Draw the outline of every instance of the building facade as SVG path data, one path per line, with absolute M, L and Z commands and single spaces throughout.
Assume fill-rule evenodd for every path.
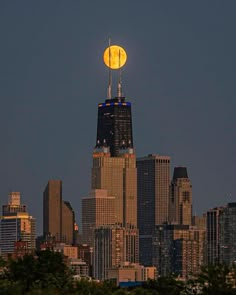
M 111 157 L 109 147 L 100 147 L 95 149 L 93 155 L 92 182 L 92 189 L 103 189 L 107 190 L 109 196 L 115 196 L 115 210 L 114 214 L 115 218 L 115 223 L 119 223 L 124 225 L 128 225 L 137 226 L 137 178 L 136 161 L 134 151 L 132 148 L 124 149 L 120 150 L 119 156 L 115 157 Z
M 228 203 L 226 207 L 220 212 L 219 219 L 219 251 L 220 257 L 219 261 L 224 264 L 229 265 L 235 264 L 236 260 L 236 202 L 232 203 Z
M 175 167 L 173 177 L 170 188 L 169 212 L 169 222 L 174 223 L 188 225 L 192 225 L 192 187 L 190 179 L 188 178 L 187 167 Z
M 168 221 L 169 186 L 170 180 L 170 157 L 151 154 L 146 157 L 140 158 L 137 159 L 137 189 L 138 211 L 138 225 L 140 236 L 140 263 L 146 266 L 152 266 L 152 235 L 156 225 L 161 224 Z
M 69 202 L 63 201 L 62 198 L 62 180 L 49 180 L 47 185 L 44 191 L 43 198 L 43 230 L 45 239 L 55 239 L 55 241 L 62 242 L 69 244 L 74 244 L 74 229 L 75 219 L 74 212 Z
M 133 227 L 127 228 L 120 225 L 114 225 L 108 226 L 101 226 L 95 230 L 94 258 L 94 276 L 96 279 L 103 280 L 107 279 L 107 273 L 108 269 L 114 268 L 124 264 L 126 262 L 134 263 L 138 263 L 139 256 L 138 231 L 137 229 Z
M 26 242 L 27 244 L 27 251 L 31 252 L 35 250 L 36 244 L 36 221 L 34 217 L 30 215 L 26 210 L 26 206 L 20 203 L 20 192 L 10 192 L 8 200 L 8 204 L 3 206 L 2 211 L 2 215 L 0 221 L 0 246 L 2 255 L 10 254 L 14 253 L 15 247 L 15 243 L 19 241 Z
M 54 237 L 57 241 L 61 241 L 62 235 L 62 217 L 61 219 L 62 213 L 62 181 L 60 180 L 50 180 L 47 185 L 44 191 L 43 198 L 43 227 L 44 237 L 49 236 Z
M 94 247 L 94 232 L 96 228 L 102 225 L 110 225 L 115 223 L 115 197 L 107 195 L 107 190 L 100 189 L 96 189 L 91 191 L 89 196 L 82 199 L 82 225 L 83 239 L 83 243 L 89 245 L 90 247 Z
M 187 279 L 191 276 L 199 273 L 200 269 L 204 262 L 204 254 L 205 234 L 205 230 L 194 227 L 188 225 L 172 224 L 164 224 L 156 227 L 156 230 L 153 236 L 153 265 L 157 267 L 158 273 L 162 276 L 167 276 L 174 273 L 183 279 Z
M 131 107 L 131 102 L 126 102 L 125 97 L 115 97 L 117 98 L 109 99 L 105 100 L 105 103 L 100 103 L 98 106 L 97 134 L 97 144 L 101 144 L 105 142 L 110 149 L 111 157 L 115 157 L 119 155 L 121 147 L 129 148 L 127 147 L 133 148 L 132 122 Z
M 133 282 L 135 287 L 135 283 L 140 283 L 149 280 L 156 280 L 157 278 L 157 271 L 156 267 L 144 267 L 143 265 L 131 263 L 125 263 L 125 264 L 115 268 L 107 270 L 107 280 L 111 280 L 116 282 L 117 286 L 121 286 L 126 283 L 128 284 Z
M 67 244 L 71 244 L 70 245 L 74 244 L 75 238 L 75 231 L 74 227 L 75 223 L 75 215 L 73 209 L 71 205 L 68 201 L 62 201 L 62 232 L 61 241 Z
M 219 235 L 220 235 L 219 230 L 219 217 L 222 211 L 223 211 L 223 207 L 217 207 L 219 208 L 214 208 L 208 211 L 207 212 L 207 264 L 210 265 L 219 264 L 220 260 L 220 254 Z

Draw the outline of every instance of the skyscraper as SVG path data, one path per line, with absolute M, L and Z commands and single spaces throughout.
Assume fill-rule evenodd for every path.
M 138 229 L 131 227 L 123 227 L 119 225 L 109 225 L 98 227 L 95 231 L 95 241 L 94 264 L 94 275 L 96 279 L 102 280 L 107 279 L 107 270 L 111 268 L 117 267 L 123 265 L 127 262 L 134 263 L 138 263 L 138 258 L 139 254 L 138 247 Z
M 228 203 L 226 207 L 220 212 L 219 219 L 219 244 L 220 262 L 229 265 L 235 264 L 236 260 L 236 202 L 232 203 Z
M 74 227 L 75 219 L 74 212 L 69 202 L 63 201 L 62 198 L 62 180 L 49 180 L 49 181 L 44 191 L 43 208 L 43 227 L 44 237 L 46 238 L 48 237 L 53 238 L 57 241 L 64 242 L 70 244 L 74 244 Z
M 111 157 L 115 157 L 118 156 L 121 148 L 133 147 L 132 124 L 131 107 L 131 103 L 125 101 L 125 97 L 115 97 L 117 98 L 109 99 L 105 100 L 105 103 L 100 103 L 98 106 L 97 134 L 97 145 L 102 144 L 105 142 L 110 149 Z
M 13 215 L 18 212 L 26 212 L 26 205 L 22 204 L 21 205 L 20 198 L 20 192 L 10 192 L 8 196 L 8 204 L 2 206 L 2 212 L 3 216 L 8 216 Z
M 61 239 L 64 243 L 72 245 L 73 243 L 74 245 L 75 235 L 74 231 L 75 219 L 75 215 L 73 209 L 71 205 L 68 201 L 62 201 L 62 235 Z
M 207 213 L 207 262 L 209 265 L 214 264 L 218 264 L 220 261 L 220 256 L 219 235 L 219 217 L 222 211 L 223 211 L 223 207 L 216 207 L 218 208 L 210 209 Z
M 109 68 L 109 76 L 108 97 L 105 102 L 98 104 L 97 134 L 96 143 L 93 153 L 93 161 L 91 183 L 91 188 L 93 192 L 106 191 L 106 197 L 102 200 L 98 198 L 91 199 L 85 198 L 83 200 L 82 225 L 86 240 L 92 245 L 94 245 L 95 261 L 95 273 L 97 278 L 101 279 L 105 278 L 105 268 L 114 266 L 109 262 L 118 251 L 117 261 L 125 261 L 126 254 L 125 250 L 128 245 L 132 248 L 133 242 L 128 237 L 124 238 L 127 244 L 126 247 L 122 242 L 116 247 L 116 240 L 125 235 L 124 231 L 130 231 L 135 232 L 135 237 L 138 237 L 137 222 L 137 180 L 136 157 L 133 145 L 131 108 L 131 103 L 127 102 L 121 91 L 121 73 L 120 71 L 118 86 L 118 92 L 116 97 L 112 98 L 111 91 L 111 69 L 119 69 L 121 66 L 121 51 L 125 52 L 121 47 L 115 46 L 111 46 L 105 51 L 108 55 L 104 61 Z M 113 204 L 114 212 L 113 216 L 111 217 L 106 203 Z M 104 217 L 102 210 L 96 210 L 94 206 L 99 207 L 99 203 L 104 204 Z M 100 229 L 99 224 L 102 221 L 104 229 Z M 138 252 L 138 247 L 136 247 L 136 255 Z M 90 203 L 92 207 L 87 208 Z M 116 67 L 111 67 L 112 63 Z
M 192 187 L 190 179 L 188 178 L 187 169 L 186 167 L 175 167 L 173 177 L 171 184 L 170 192 L 169 209 L 169 221 L 173 223 L 189 225 L 193 224 L 192 223 Z
M 200 272 L 201 265 L 203 265 L 204 259 L 204 253 L 205 231 L 204 229 L 199 229 L 188 225 L 174 224 L 164 224 L 156 226 L 153 236 L 153 264 L 157 267 L 158 271 L 161 276 L 167 276 L 173 273 L 185 279 L 190 275 L 196 274 Z
M 115 157 L 112 157 L 107 146 L 101 146 L 95 148 L 93 155 L 92 182 L 92 189 L 106 189 L 109 195 L 115 197 L 115 210 L 114 214 L 116 223 L 127 225 L 137 226 L 137 179 L 136 160 L 133 148 L 125 148 L 119 150 L 119 155 Z
M 154 154 L 151 154 L 145 157 L 137 159 L 137 179 L 138 211 L 138 225 L 140 237 L 140 262 L 145 265 L 148 266 L 152 265 L 152 235 L 156 225 L 161 224 L 168 221 L 168 209 L 169 193 L 170 171 L 170 157 L 166 156 L 162 156 Z
M 32 251 L 35 250 L 36 228 L 36 221 L 34 217 L 30 216 L 26 210 L 26 206 L 21 204 L 20 199 L 20 192 L 10 192 L 8 199 L 8 205 L 3 205 L 2 212 L 2 216 L 0 220 L 0 246 L 2 254 L 13 253 L 14 251 L 14 246 L 15 242 L 19 241 L 26 242 L 28 251 Z
M 57 241 L 61 241 L 62 235 L 62 181 L 60 180 L 50 180 L 47 185 L 44 191 L 43 208 L 43 228 L 44 236 L 48 236 L 54 237 Z
M 89 196 L 82 199 L 82 222 L 83 242 L 88 245 L 93 246 L 94 238 L 94 230 L 98 227 L 102 225 L 115 224 L 115 214 L 114 216 L 115 208 L 115 197 L 107 195 L 107 190 L 100 189 L 96 189 L 91 191 Z
M 111 69 L 119 69 L 125 64 L 127 56 L 125 51 L 121 46 L 109 46 L 104 53 L 104 62 L 109 68 L 109 74 L 108 97 L 104 103 L 98 103 L 97 135 L 96 145 L 93 154 L 92 183 L 92 190 L 99 189 L 103 189 L 107 190 L 109 196 L 115 196 L 115 210 L 114 214 L 116 223 L 122 224 L 124 226 L 137 226 L 137 183 L 136 158 L 133 146 L 132 124 L 131 103 L 126 101 L 122 93 L 121 84 L 121 71 L 119 71 L 119 76 L 117 96 L 112 99 L 111 86 L 112 88 L 111 77 Z

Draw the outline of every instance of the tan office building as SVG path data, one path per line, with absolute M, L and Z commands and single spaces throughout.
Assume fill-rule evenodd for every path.
M 82 198 L 82 225 L 83 239 L 83 243 L 87 244 L 90 246 L 94 247 L 94 231 L 96 227 L 103 225 L 114 224 L 115 222 L 115 197 L 107 195 L 107 190 L 101 189 L 96 189 L 91 191 L 89 196 Z
M 53 238 L 59 242 L 63 242 L 69 244 L 73 244 L 74 238 L 74 224 L 75 220 L 74 216 L 74 212 L 69 202 L 63 201 L 62 198 L 62 180 L 49 180 L 49 181 L 44 191 L 43 197 L 43 230 L 45 238 Z
M 75 217 L 74 212 L 69 202 L 65 201 L 62 201 L 62 236 L 61 241 L 67 244 L 68 244 L 72 245 L 74 242 L 74 235 L 75 235 L 74 231 Z
M 108 280 L 112 280 L 116 282 L 116 283 L 118 287 L 120 283 L 129 282 L 143 282 L 149 280 L 156 280 L 157 278 L 157 271 L 156 267 L 144 267 L 143 265 L 132 263 L 125 263 L 125 264 L 115 268 L 106 270 L 108 271 L 106 276 Z
M 115 210 L 114 214 L 115 218 L 115 223 L 123 224 L 124 226 L 128 225 L 137 226 L 137 179 L 136 160 L 133 148 L 128 148 L 120 151 L 119 156 L 115 157 L 111 157 L 110 152 L 108 147 L 102 147 L 100 148 L 95 148 L 93 155 L 92 182 L 92 189 L 106 189 L 109 195 L 115 197 Z
M 192 187 L 190 179 L 188 178 L 187 169 L 186 167 L 175 167 L 173 177 L 170 188 L 169 212 L 169 222 L 172 223 L 187 225 L 192 225 Z

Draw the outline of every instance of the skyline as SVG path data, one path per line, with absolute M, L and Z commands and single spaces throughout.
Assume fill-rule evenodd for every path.
M 2 45 L 0 49 L 0 95 L 2 106 L 0 111 L 1 151 L 0 155 L 1 205 L 6 203 L 9 191 L 21 191 L 22 203 L 27 204 L 29 212 L 37 219 L 37 233 L 42 232 L 42 213 L 43 191 L 49 179 L 61 179 L 63 183 L 63 199 L 70 202 L 76 214 L 76 221 L 80 222 L 81 197 L 87 196 L 90 188 L 93 149 L 96 143 L 97 105 L 106 98 L 108 79 L 108 72 L 102 57 L 110 36 L 113 44 L 123 46 L 129 56 L 123 71 L 123 87 L 128 101 L 132 102 L 134 144 L 138 158 L 153 153 L 171 156 L 171 179 L 174 166 L 186 166 L 193 186 L 193 213 L 201 214 L 211 208 L 233 201 L 236 191 L 233 181 L 236 141 L 234 136 L 236 124 L 235 81 L 235 56 L 236 42 L 233 38 L 236 22 L 234 15 L 236 4 L 230 1 L 226 4 L 211 2 L 205 4 L 181 2 L 185 4 L 164 4 L 159 1 L 150 1 L 150 6 L 144 6 L 141 1 L 136 1 L 135 13 L 131 14 L 132 4 L 121 1 L 115 12 L 106 0 L 101 3 L 70 3 L 64 6 L 64 1 L 57 1 L 57 6 L 42 0 L 40 4 L 27 2 L 27 6 L 13 1 L 9 3 L 3 1 L 0 5 L 0 30 L 2 37 Z M 113 22 L 111 22 L 122 14 L 122 22 Z

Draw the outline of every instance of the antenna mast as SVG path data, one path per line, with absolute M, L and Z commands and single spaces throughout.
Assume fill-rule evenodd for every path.
M 122 82 L 121 78 L 122 74 L 121 69 L 121 65 L 120 61 L 121 59 L 120 52 L 120 48 L 119 51 L 119 72 L 118 76 L 119 74 L 118 83 L 118 98 L 121 98 L 122 96 Z
M 108 91 L 107 95 L 108 99 L 111 99 L 112 97 L 112 81 L 111 66 L 111 48 L 110 50 L 111 42 L 111 38 L 109 38 L 109 78 Z

